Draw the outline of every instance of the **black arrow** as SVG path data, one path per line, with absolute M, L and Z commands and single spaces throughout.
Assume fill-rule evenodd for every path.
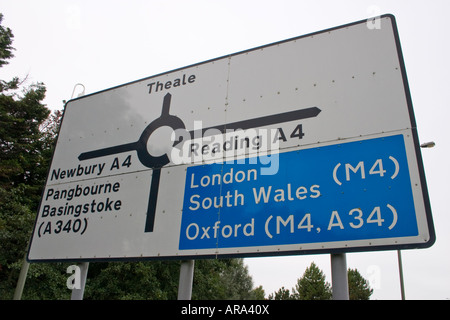
M 316 117 L 321 111 L 317 106 L 308 108 L 267 116 L 225 124 L 212 126 L 211 127 L 188 131 L 191 138 L 192 139 L 213 135 L 218 134 L 218 132 L 223 133 L 239 130 L 243 130 L 261 127 L 275 124 L 304 119 Z M 174 147 L 183 141 L 183 137 L 179 137 L 174 143 Z
M 232 123 L 225 124 L 213 126 L 208 128 L 203 128 L 199 130 L 193 130 L 189 132 L 192 138 L 202 136 L 209 130 L 214 129 L 218 130 L 222 133 L 226 133 L 227 130 L 243 130 L 271 125 L 281 123 L 297 120 L 315 117 L 322 111 L 318 108 L 314 107 L 307 108 L 273 115 L 265 116 L 257 118 L 246 120 L 239 121 Z

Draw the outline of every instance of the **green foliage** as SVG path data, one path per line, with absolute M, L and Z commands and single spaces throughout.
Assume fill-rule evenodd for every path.
M 285 289 L 284 286 L 277 291 L 272 294 L 269 295 L 268 299 L 271 300 L 293 300 L 294 298 L 294 296 L 290 293 L 289 289 Z
M 192 298 L 199 300 L 260 300 L 264 299 L 264 291 L 261 286 L 253 289 L 253 281 L 251 276 L 249 275 L 247 266 L 244 263 L 243 259 L 215 259 L 213 260 L 196 260 L 195 265 L 194 278 Z
M 252 300 L 265 300 L 265 292 L 262 286 L 260 285 L 252 290 Z
M 180 268 L 180 261 L 140 261 L 133 262 L 90 263 L 84 298 L 99 300 L 125 300 L 129 299 L 138 300 L 177 300 Z M 196 300 L 253 299 L 260 299 L 265 297 L 261 287 L 256 290 L 252 290 L 252 280 L 242 259 L 212 259 L 210 260 L 197 260 L 195 263 L 192 299 Z
M 325 281 L 325 276 L 324 274 L 313 261 L 310 266 L 306 270 L 301 278 L 297 280 L 297 284 L 293 290 L 294 299 L 299 300 L 327 300 L 331 299 L 332 295 L 331 289 L 329 283 Z
M 9 59 L 13 57 L 12 51 L 15 50 L 12 46 L 14 36 L 10 28 L 2 26 L 3 16 L 0 12 L 0 68 L 5 65 L 9 63 Z M 19 81 L 20 81 L 18 77 L 14 77 L 11 81 L 7 82 L 3 80 L 0 80 L 0 93 L 9 90 L 18 88 Z
M 221 282 L 225 292 L 225 296 L 218 298 L 220 299 L 245 300 L 252 299 L 251 291 L 253 286 L 253 282 L 250 276 L 249 276 L 247 267 L 243 264 L 243 259 L 233 259 L 228 261 L 228 267 L 224 269 L 221 275 Z
M 17 187 L 21 184 L 27 184 L 28 186 L 41 185 L 45 178 L 46 170 L 38 170 L 46 165 L 43 152 L 47 146 L 43 134 L 40 130 L 40 126 L 47 118 L 50 112 L 41 102 L 45 96 L 45 88 L 42 83 L 29 86 L 24 92 L 24 96 L 16 97 L 10 95 L 0 94 L 0 159 L 1 163 L 0 172 L 0 186 L 6 189 Z
M 328 300 L 332 298 L 332 289 L 329 283 L 325 281 L 325 275 L 317 266 L 313 261 L 310 266 L 306 270 L 301 278 L 297 279 L 297 285 L 292 289 L 292 293 L 283 287 L 269 296 L 268 300 Z M 369 285 L 368 281 L 363 278 L 357 269 L 348 269 L 348 275 L 349 297 L 350 300 L 369 300 L 373 292 Z
M 11 299 L 14 290 L 31 233 L 35 216 L 51 155 L 51 146 L 54 140 L 49 131 L 45 132 L 39 128 L 47 120 L 50 112 L 42 103 L 46 91 L 45 87 L 41 82 L 24 87 L 21 93 L 16 92 L 20 83 L 18 77 L 8 82 L 1 80 L 0 85 L 0 244 L 0 299 Z M 12 57 L 12 43 L 13 35 L 11 29 L 0 26 L 0 67 L 8 63 L 8 59 Z M 31 283 L 42 275 L 38 266 L 33 266 L 29 271 Z M 4 15 L 0 14 L 0 25 L 3 19 Z
M 53 263 L 49 264 L 39 263 L 34 264 L 30 264 L 28 272 L 25 286 L 22 298 L 24 300 L 59 300 L 63 299 L 65 300 L 70 299 L 71 291 L 67 289 L 66 283 L 69 275 L 66 272 L 69 263 Z M 14 267 L 16 268 L 17 272 L 20 272 L 20 265 L 17 263 Z M 15 281 L 17 281 L 16 277 Z
M 84 299 L 101 300 L 147 300 L 176 299 L 178 283 L 177 274 L 179 271 L 179 262 L 169 261 L 142 261 L 140 262 L 121 262 L 99 263 L 90 263 L 89 268 L 85 292 Z
M 9 64 L 7 60 L 13 57 L 12 50 L 15 50 L 12 46 L 12 38 L 14 37 L 10 28 L 6 28 L 1 25 L 3 20 L 3 14 L 0 13 L 0 67 L 1 67 L 6 64 Z
M 348 269 L 349 296 L 350 300 L 369 300 L 374 290 L 370 288 L 368 281 L 364 279 L 357 269 Z

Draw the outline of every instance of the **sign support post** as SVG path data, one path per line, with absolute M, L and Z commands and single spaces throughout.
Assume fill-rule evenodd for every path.
M 80 289 L 74 288 L 72 290 L 71 300 L 83 300 L 84 291 L 86 282 L 89 264 L 89 262 L 83 262 L 76 265 L 80 268 Z
M 332 290 L 333 300 L 349 300 L 348 280 L 347 267 L 346 256 L 345 252 L 340 254 L 331 254 L 332 284 Z
M 21 300 L 22 295 L 27 275 L 30 263 L 26 260 L 26 254 L 25 254 L 18 280 L 14 294 L 13 300 Z
M 180 273 L 178 292 L 178 300 L 191 300 L 192 292 L 194 269 L 195 260 L 187 260 L 181 262 Z
M 405 291 L 404 286 L 403 269 L 402 262 L 401 251 L 399 250 L 397 250 L 398 261 L 399 269 L 400 284 L 401 290 L 401 299 L 404 300 L 405 300 Z

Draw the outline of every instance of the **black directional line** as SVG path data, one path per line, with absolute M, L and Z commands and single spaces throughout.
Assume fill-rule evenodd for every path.
M 261 127 L 275 124 L 304 119 L 316 117 L 321 111 L 318 107 L 312 107 L 304 109 L 296 110 L 275 115 L 265 116 L 258 118 L 246 120 L 239 121 L 232 123 L 225 124 L 212 126 L 213 127 L 203 128 L 199 130 L 193 130 L 189 132 L 191 138 L 204 137 L 204 134 L 208 135 L 208 130 L 213 129 L 217 130 L 222 133 L 226 133 L 227 130 L 235 130 L 242 129 L 242 130 Z M 210 135 L 214 134 L 214 132 L 210 132 Z
M 156 208 L 158 195 L 160 178 L 161 172 L 161 168 L 160 168 L 153 169 L 151 184 L 150 189 L 148 205 L 147 212 L 145 228 L 145 232 L 153 232 L 154 225 L 156 212 Z

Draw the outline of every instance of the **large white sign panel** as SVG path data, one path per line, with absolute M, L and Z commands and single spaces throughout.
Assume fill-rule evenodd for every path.
M 28 257 L 29 261 L 159 258 L 181 258 L 315 253 L 322 252 L 378 250 L 429 247 L 435 238 L 412 107 L 394 16 L 381 16 L 380 28 L 370 28 L 362 21 L 242 52 L 151 77 L 69 101 L 66 106 L 60 132 L 37 217 Z

